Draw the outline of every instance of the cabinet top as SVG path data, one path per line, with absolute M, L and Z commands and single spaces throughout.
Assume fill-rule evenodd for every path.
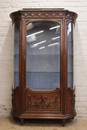
M 66 10 L 63 8 L 24 8 L 21 10 L 19 10 L 11 13 L 10 16 L 13 21 L 14 21 L 14 19 L 18 20 L 17 19 L 22 17 L 26 19 L 27 18 L 32 18 L 30 19 L 35 18 L 33 19 L 37 18 L 35 19 L 43 18 L 41 19 L 48 18 L 52 18 L 50 19 L 55 18 L 61 18 L 66 17 L 64 18 L 73 19 L 71 20 L 75 21 L 78 15 L 76 15 L 78 14 L 72 11 Z

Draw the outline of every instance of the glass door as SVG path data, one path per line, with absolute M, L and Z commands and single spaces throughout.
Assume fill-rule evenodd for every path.
M 28 23 L 26 29 L 27 27 L 26 40 L 26 87 L 28 87 L 35 90 L 52 90 L 58 88 L 60 88 L 60 25 L 58 22 L 48 21 L 33 21 Z

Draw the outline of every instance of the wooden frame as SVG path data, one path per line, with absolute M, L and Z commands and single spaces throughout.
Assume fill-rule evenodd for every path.
M 75 109 L 75 99 L 74 90 L 67 88 L 67 25 L 69 22 L 73 22 L 74 23 L 77 17 L 77 14 L 73 12 L 67 10 L 61 9 L 24 9 L 19 11 L 11 13 L 10 16 L 12 19 L 13 23 L 19 23 L 20 28 L 19 33 L 19 86 L 15 89 L 13 91 L 12 103 L 13 105 L 13 116 L 16 117 L 20 118 L 22 123 L 23 123 L 23 119 L 27 118 L 30 119 L 62 119 L 63 121 L 63 125 L 65 124 L 65 120 L 69 118 L 74 118 L 76 114 Z M 26 88 L 26 24 L 31 21 L 55 21 L 60 23 L 61 27 L 61 38 L 60 57 L 61 57 L 60 64 L 60 85 L 61 87 L 59 89 L 47 91 L 34 91 L 28 88 Z M 35 99 L 37 96 L 42 103 L 43 104 L 40 104 L 37 99 L 37 104 L 35 104 L 36 100 Z M 38 96 L 39 93 L 39 98 Z M 46 100 L 48 100 L 49 98 L 49 101 Z M 52 100 L 51 98 L 52 96 Z M 50 103 L 51 101 L 51 105 Z

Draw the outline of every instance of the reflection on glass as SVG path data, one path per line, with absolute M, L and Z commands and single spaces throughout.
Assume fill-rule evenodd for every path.
M 27 31 L 26 42 L 27 40 L 26 49 L 27 49 L 26 54 L 26 86 L 31 88 L 32 89 L 37 89 L 44 90 L 51 89 L 55 89 L 59 87 L 60 87 L 60 25 L 56 22 L 46 22 L 36 21 L 38 22 L 33 22 L 28 24 L 27 27 Z
M 14 89 L 19 86 L 19 25 L 15 23 L 14 26 Z
M 73 36 L 72 23 L 69 23 L 68 26 L 67 34 L 68 46 L 68 88 L 73 88 Z

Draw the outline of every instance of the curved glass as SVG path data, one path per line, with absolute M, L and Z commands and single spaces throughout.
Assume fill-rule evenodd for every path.
M 60 25 L 56 22 L 38 21 L 34 21 L 36 22 L 29 23 L 27 26 L 26 46 L 26 81 L 26 86 L 32 89 L 36 89 L 45 90 L 55 89 L 60 87 Z
M 16 22 L 14 25 L 14 89 L 19 86 L 19 26 Z
M 68 47 L 68 82 L 67 85 L 68 83 L 68 88 L 73 88 L 73 24 L 71 23 L 68 24 L 67 36 L 67 40 L 68 44 L 67 43 Z

